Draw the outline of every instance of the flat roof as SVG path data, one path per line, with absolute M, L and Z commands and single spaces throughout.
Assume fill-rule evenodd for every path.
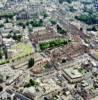
M 73 79 L 76 78 L 82 77 L 82 74 L 76 69 L 70 68 L 68 69 L 64 69 L 65 72 L 69 77 Z

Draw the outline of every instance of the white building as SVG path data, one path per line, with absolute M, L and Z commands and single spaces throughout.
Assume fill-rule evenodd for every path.
M 76 69 L 71 68 L 67 69 L 64 69 L 65 74 L 64 74 L 67 79 L 70 83 L 80 82 L 83 78 L 83 75 Z

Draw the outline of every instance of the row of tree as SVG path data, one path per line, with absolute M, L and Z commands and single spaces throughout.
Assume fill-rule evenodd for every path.
M 87 24 L 96 24 L 97 19 L 96 16 L 96 15 L 91 14 L 87 13 L 89 14 L 82 14 L 79 16 L 75 16 L 75 19 L 82 21 Z

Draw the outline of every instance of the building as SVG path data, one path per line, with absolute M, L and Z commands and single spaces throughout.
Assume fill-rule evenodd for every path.
M 64 69 L 64 73 L 66 73 L 64 75 L 69 82 L 72 83 L 80 82 L 83 78 L 83 75 L 76 69 L 70 68 L 68 69 Z
M 0 93 L 0 100 L 30 100 L 30 99 L 22 95 L 11 90 L 6 90 L 8 91 L 4 91 Z
M 31 19 L 33 17 L 29 14 L 30 13 L 25 10 L 23 10 L 19 12 L 16 17 L 18 20 L 24 20 Z
M 35 74 L 38 74 L 42 72 L 44 67 L 42 67 L 49 63 L 51 59 L 47 57 L 47 56 L 42 53 L 42 54 L 37 53 L 33 55 L 35 61 L 35 65 L 33 67 L 31 71 L 32 72 Z

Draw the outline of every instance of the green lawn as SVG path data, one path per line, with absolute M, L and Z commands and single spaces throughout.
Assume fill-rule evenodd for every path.
M 2 65 L 8 63 L 13 60 L 19 60 L 19 59 L 27 56 L 31 54 L 32 52 L 32 46 L 28 44 L 20 43 L 17 44 L 13 46 L 12 45 L 12 50 L 15 51 L 14 56 L 13 54 L 11 58 L 4 61 L 5 60 L 0 60 L 0 65 Z
M 6 60 L 4 61 L 0 60 L 0 65 L 2 65 L 10 62 L 8 61 L 10 60 Z
M 32 46 L 28 44 L 20 43 L 17 44 L 12 47 L 12 50 L 16 50 L 16 52 L 12 58 L 12 59 L 16 59 L 27 55 L 31 53 L 32 53 Z

